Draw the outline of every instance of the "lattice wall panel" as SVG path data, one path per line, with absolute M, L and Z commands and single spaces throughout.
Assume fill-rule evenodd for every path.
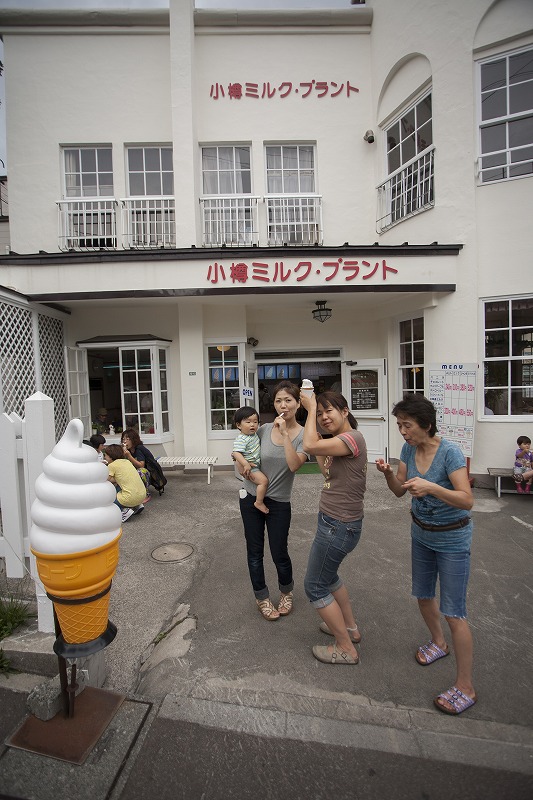
M 64 356 L 64 345 L 63 322 L 58 319 L 39 314 L 38 319 L 40 359 L 41 367 L 42 392 L 54 400 L 55 432 L 57 441 L 62 435 L 69 421 L 68 400 Z
M 32 311 L 20 307 L 0 302 L 0 376 L 2 389 L 3 411 L 8 414 L 14 412 L 23 418 L 25 400 L 37 391 L 35 376 L 35 359 L 32 328 Z

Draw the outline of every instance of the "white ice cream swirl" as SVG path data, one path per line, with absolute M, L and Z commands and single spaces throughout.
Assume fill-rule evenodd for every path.
M 119 535 L 121 526 L 121 515 L 119 507 L 114 503 L 116 496 L 115 487 L 109 482 L 107 465 L 99 461 L 95 449 L 83 443 L 83 425 L 80 419 L 73 419 L 69 423 L 63 436 L 43 462 L 43 472 L 35 483 L 36 498 L 31 509 L 32 524 L 30 534 L 31 547 L 36 551 L 45 554 L 59 554 L 85 552 L 109 543 Z

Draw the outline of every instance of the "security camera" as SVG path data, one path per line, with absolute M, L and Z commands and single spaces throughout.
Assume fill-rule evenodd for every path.
M 375 141 L 374 132 L 371 130 L 367 130 L 363 138 L 367 142 L 371 144 Z

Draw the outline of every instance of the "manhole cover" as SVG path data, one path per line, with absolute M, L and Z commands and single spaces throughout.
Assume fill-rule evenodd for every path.
M 194 551 L 194 547 L 187 543 L 171 542 L 158 547 L 152 551 L 151 555 L 154 560 L 161 562 L 174 562 L 183 561 L 190 557 Z

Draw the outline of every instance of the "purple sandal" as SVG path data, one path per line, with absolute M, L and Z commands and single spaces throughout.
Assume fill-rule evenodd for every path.
M 430 664 L 439 659 L 449 655 L 449 649 L 443 650 L 431 641 L 427 645 L 423 645 L 418 648 L 415 658 L 420 665 L 425 666 Z M 423 655 L 426 660 L 420 660 L 419 655 Z
M 472 698 L 462 692 L 454 686 L 450 689 L 440 694 L 434 701 L 435 706 L 442 712 L 452 715 L 456 715 L 460 714 L 475 704 L 477 700 L 477 697 Z M 449 703 L 452 707 L 452 709 L 448 709 L 438 701 L 441 699 Z

